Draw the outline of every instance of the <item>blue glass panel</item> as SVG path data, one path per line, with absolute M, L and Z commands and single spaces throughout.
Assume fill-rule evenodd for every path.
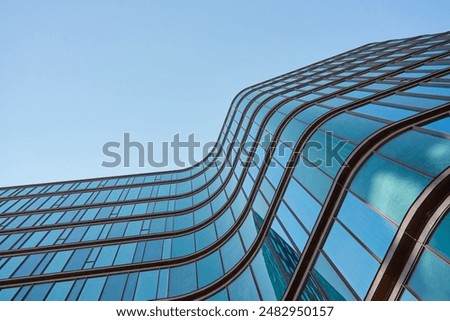
M 143 223 L 143 221 L 132 221 L 130 222 L 129 222 L 126 228 L 124 236 L 133 236 L 138 235 L 140 234 Z M 150 221 L 145 221 L 148 222 Z
M 339 223 L 335 222 L 324 246 L 325 251 L 336 266 L 349 283 L 358 294 L 360 298 L 364 298 L 375 275 L 380 264 L 344 229 Z
M 382 260 L 396 232 L 396 228 L 393 224 L 382 217 L 350 193 L 347 194 L 338 215 L 338 219 L 342 222 Z
M 195 233 L 196 249 L 200 250 L 206 247 L 216 240 L 216 234 L 215 230 L 214 225 L 209 225 Z
M 149 261 L 160 260 L 161 258 L 163 246 L 163 240 L 152 240 L 154 241 L 150 241 L 146 242 L 146 245 L 143 258 L 143 261 L 147 262 Z
M 82 249 L 78 249 L 74 251 L 74 253 L 68 262 L 64 269 L 64 271 L 70 271 L 82 269 L 85 263 L 88 258 L 91 251 L 91 249 L 89 248 L 86 248 Z
M 169 283 L 169 296 L 171 297 L 180 295 L 188 293 L 196 289 L 197 288 L 197 284 L 195 263 L 189 264 L 171 268 L 170 270 Z
M 90 226 L 83 238 L 82 240 L 84 241 L 88 241 L 97 240 L 104 226 L 102 225 L 93 225 L 95 226 Z
M 120 245 L 116 258 L 114 262 L 114 265 L 128 264 L 132 262 L 137 244 L 135 243 L 126 243 L 128 244 L 124 244 Z
M 392 107 L 371 103 L 360 107 L 352 110 L 352 111 L 372 116 L 384 119 L 395 121 L 406 118 L 417 113 L 418 112 L 399 108 Z
M 320 253 L 313 269 L 313 274 L 315 278 L 320 285 L 322 289 L 331 300 L 340 301 L 347 300 L 352 301 L 357 300 L 355 296 L 339 276 L 326 258 Z
M 49 301 L 61 301 L 65 300 L 74 283 L 74 281 L 64 281 L 62 282 L 56 282 L 47 296 L 46 300 Z
M 441 172 L 450 165 L 450 140 L 432 135 L 431 135 L 411 130 L 396 137 L 383 146 L 379 151 L 393 158 L 401 161 L 425 172 L 433 176 L 437 176 Z
M 333 132 L 334 135 L 338 135 L 349 139 L 354 142 L 358 143 L 368 137 L 368 136 L 382 127 L 386 125 L 380 122 L 357 116 L 346 113 L 343 113 L 339 115 L 334 117 L 321 126 L 321 129 Z
M 230 296 L 230 300 L 235 301 L 253 301 L 260 300 L 256 287 L 254 280 L 252 276 L 249 267 L 243 273 L 228 286 Z
M 46 283 L 42 284 L 38 284 L 34 285 L 28 293 L 25 298 L 26 301 L 40 301 L 44 300 L 52 285 L 52 283 Z
M 229 209 L 223 213 L 216 221 L 215 224 L 218 236 L 219 237 L 220 237 L 226 233 L 234 223 L 234 219 L 232 214 L 230 210 Z
M 122 299 L 122 294 L 125 288 L 126 283 L 127 279 L 127 274 L 117 274 L 119 275 L 114 275 L 108 276 L 107 280 L 105 284 L 103 292 L 100 298 L 100 300 L 111 301 L 118 301 Z
M 108 238 L 117 238 L 122 237 L 125 231 L 127 223 L 126 222 L 122 222 L 118 223 L 113 223 L 110 231 L 108 235 Z
M 227 290 L 225 289 L 207 298 L 206 301 L 227 301 L 229 300 L 227 292 Z
M 322 203 L 325 199 L 327 195 L 332 182 L 331 178 L 324 173 L 312 164 L 302 158 L 296 166 L 294 171 L 294 175 L 307 190 L 318 200 Z
M 445 216 L 441 221 L 438 226 L 431 238 L 428 244 L 440 253 L 450 261 L 450 244 L 449 240 L 450 222 L 450 212 L 447 212 Z
M 295 244 L 300 251 L 303 251 L 305 245 L 308 239 L 308 235 L 304 228 L 297 221 L 292 213 L 287 207 L 284 202 L 282 202 L 277 212 L 277 216 L 285 228 Z
M 406 289 L 405 288 L 400 298 L 400 301 L 418 301 L 418 300 L 411 292 Z
M 70 250 L 68 251 L 57 252 L 53 259 L 47 267 L 44 272 L 45 274 L 61 272 L 63 269 L 66 263 L 72 254 L 74 252 Z
M 130 273 L 128 276 L 127 282 L 126 282 L 123 295 L 122 300 L 126 301 L 130 301 L 133 300 L 135 292 L 135 288 L 137 283 L 138 277 L 138 273 Z
M 394 163 L 376 155 L 374 155 L 368 160 L 360 170 L 354 179 L 351 185 L 351 190 L 383 213 L 392 218 L 395 222 L 400 223 L 410 206 L 430 181 L 430 179 L 420 174 L 402 166 Z
M 87 230 L 88 228 L 88 226 L 80 226 L 82 227 L 77 227 L 73 229 L 69 236 L 65 241 L 65 243 L 75 243 L 80 241 Z
M 8 288 L 0 289 L 0 301 L 11 301 L 19 289 L 18 287 L 13 287 L 15 288 Z
M 100 267 L 111 266 L 114 259 L 119 246 L 117 245 L 112 245 L 110 246 L 104 246 L 101 250 L 97 259 L 94 265 L 95 268 Z
M 187 234 L 187 235 L 180 237 L 173 238 L 172 243 L 172 257 L 179 257 L 191 254 L 195 251 L 194 235 L 192 234 Z
M 410 107 L 414 107 L 426 109 L 433 108 L 441 105 L 447 102 L 444 100 L 413 96 L 407 96 L 399 94 L 395 94 L 382 99 L 381 98 L 380 102 L 386 102 L 403 105 Z
M 240 229 L 240 234 L 241 234 L 245 249 L 248 250 L 255 239 L 262 221 L 262 218 L 255 211 L 251 210 L 251 214 L 247 216 L 247 217 L 242 225 Z
M 314 279 L 310 276 L 309 276 L 304 288 L 303 289 L 301 294 L 299 300 L 304 301 L 325 301 L 329 299 L 324 295 L 322 291 Z
M 450 95 L 450 88 L 448 87 L 443 87 L 425 86 L 421 86 L 419 85 L 407 90 L 405 90 L 405 92 L 410 93 L 422 94 L 427 95 L 433 95 L 449 97 Z
M 422 127 L 424 128 L 436 131 L 442 132 L 448 135 L 450 135 L 450 117 L 447 117 L 436 121 Z
M 223 275 L 223 271 L 222 266 L 220 255 L 218 251 L 217 251 L 197 261 L 198 284 L 199 288 L 203 287 L 211 283 L 219 278 Z
M 423 300 L 450 300 L 450 265 L 426 249 L 425 249 L 407 285 L 412 288 Z
M 79 297 L 78 296 L 78 300 L 83 301 L 98 301 L 98 300 L 103 289 L 103 286 L 106 280 L 106 277 L 99 277 L 95 278 L 91 278 L 87 279 L 84 285 Z
M 158 271 L 146 271 L 144 272 L 140 272 L 135 292 L 134 300 L 139 301 L 150 300 L 154 300 L 156 297 L 156 293 L 158 277 Z
M 285 193 L 284 199 L 286 203 L 291 209 L 296 216 L 305 226 L 310 232 L 316 221 L 318 215 L 321 209 L 320 205 L 313 199 L 311 195 L 306 192 L 293 178 L 289 184 Z
M 273 263 L 274 258 L 271 259 L 270 256 L 263 255 L 263 247 L 258 252 L 251 265 L 254 272 L 256 281 L 260 290 L 263 300 L 279 300 L 284 292 L 284 288 L 286 284 L 283 278 L 277 270 Z
M 223 264 L 224 264 L 225 272 L 227 272 L 244 256 L 244 251 L 238 234 L 234 234 L 234 236 L 224 244 L 220 250 L 221 251 Z

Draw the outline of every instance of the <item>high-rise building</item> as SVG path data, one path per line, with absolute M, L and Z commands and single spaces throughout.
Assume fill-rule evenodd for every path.
M 369 44 L 244 89 L 233 100 L 213 153 L 196 166 L 175 171 L 0 188 L 0 300 L 152 300 L 156 299 L 223 300 L 450 300 L 450 32 Z

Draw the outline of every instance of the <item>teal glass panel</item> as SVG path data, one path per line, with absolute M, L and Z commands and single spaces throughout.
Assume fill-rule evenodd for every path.
M 314 279 L 310 276 L 309 276 L 304 288 L 301 294 L 299 299 L 302 301 L 325 301 L 329 299 L 324 295 L 322 291 Z
M 408 209 L 418 196 L 429 183 L 430 179 L 414 171 L 374 154 L 364 165 L 360 170 L 354 179 L 351 185 L 351 190 L 397 223 L 401 222 Z
M 425 249 L 418 262 L 414 270 L 408 283 L 408 286 L 412 288 L 423 300 L 443 300 L 447 301 L 450 300 L 450 265 L 446 262 L 429 251 L 430 250 Z
M 323 203 L 326 197 L 331 186 L 332 182 L 331 178 L 324 173 L 320 170 L 314 165 L 307 161 L 303 158 L 301 158 L 294 171 L 294 177 L 296 177 L 306 190 L 308 190 L 319 202 Z
M 427 134 L 412 130 L 411 130 L 396 137 L 380 148 L 379 152 L 387 155 L 391 157 L 429 174 L 432 176 L 436 176 L 449 166 L 450 166 L 450 139 L 447 139 Z

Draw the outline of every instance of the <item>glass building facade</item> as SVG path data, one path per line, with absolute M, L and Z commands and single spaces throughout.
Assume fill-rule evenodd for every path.
M 176 171 L 0 188 L 0 300 L 370 300 L 450 300 L 450 36 L 450 32 L 369 44 L 244 89 L 233 100 L 214 150 L 206 159 L 192 167 Z

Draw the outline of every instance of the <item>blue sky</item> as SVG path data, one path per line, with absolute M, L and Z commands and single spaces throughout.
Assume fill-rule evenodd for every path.
M 162 141 L 170 141 L 177 132 L 183 140 L 192 132 L 201 143 L 216 140 L 232 99 L 242 88 L 370 42 L 450 30 L 450 0 L 418 1 L 372 0 L 274 1 L 263 0 L 253 1 L 116 1 L 110 0 L 22 1 L 0 1 L 0 134 L 1 139 L 0 162 L 0 186 L 5 186 L 161 170 L 149 167 L 139 168 L 137 158 L 132 159 L 130 167 L 104 168 L 100 163 L 111 160 L 102 153 L 102 145 L 110 141 L 122 142 L 124 133 L 130 133 L 131 139 L 142 142 L 154 142 L 156 157 Z M 176 168 L 174 163 L 165 169 Z

